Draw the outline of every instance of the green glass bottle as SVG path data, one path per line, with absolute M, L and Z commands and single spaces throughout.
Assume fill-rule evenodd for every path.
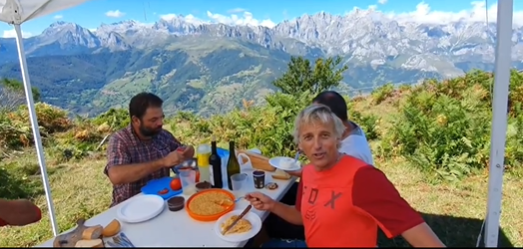
M 228 186 L 230 190 L 233 190 L 232 182 L 231 180 L 231 176 L 240 173 L 240 167 L 235 151 L 235 145 L 234 141 L 230 141 L 229 144 L 229 158 L 227 164 L 227 180 Z

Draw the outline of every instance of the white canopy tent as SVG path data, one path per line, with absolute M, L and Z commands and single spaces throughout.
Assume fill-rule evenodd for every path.
M 497 21 L 496 46 L 494 80 L 493 97 L 490 158 L 489 167 L 489 182 L 488 187 L 487 210 L 485 221 L 486 227 L 484 235 L 484 241 L 485 247 L 498 247 L 498 242 L 502 197 L 505 149 L 507 126 L 507 110 L 510 79 L 510 71 L 512 67 L 512 61 L 511 57 L 513 29 L 513 0 L 498 0 L 497 7 Z
M 511 63 L 513 0 L 498 0 L 497 37 L 493 111 L 492 131 L 491 136 L 490 169 L 489 186 L 485 235 L 485 247 L 497 247 L 498 239 L 502 192 L 503 173 L 507 123 L 507 105 Z M 21 23 L 79 5 L 90 0 L 0 0 L 0 21 L 13 25 L 16 32 L 16 39 L 22 76 L 38 158 L 46 196 L 53 232 L 56 237 L 59 230 L 56 222 L 44 155 L 36 114 L 24 49 L 21 28 Z
M 89 0 L 0 0 L 0 21 L 13 25 L 16 33 L 16 40 L 22 76 L 30 117 L 35 143 L 36 149 L 42 177 L 54 236 L 59 235 L 59 229 L 57 225 L 48 177 L 39 128 L 31 88 L 30 78 L 28 73 L 26 60 L 22 37 L 21 24 L 27 21 L 73 7 L 88 1 Z

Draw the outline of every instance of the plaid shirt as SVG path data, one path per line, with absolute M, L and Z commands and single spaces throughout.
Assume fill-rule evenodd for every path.
M 125 165 L 143 163 L 154 161 L 162 158 L 179 147 L 180 143 L 170 132 L 163 130 L 150 141 L 142 141 L 136 136 L 131 126 L 129 126 L 111 135 L 107 151 L 107 156 L 108 162 L 104 170 L 104 174 L 108 175 L 108 170 L 112 167 L 117 167 L 120 165 Z M 138 181 L 130 183 L 117 185 L 113 185 L 113 195 L 111 207 L 120 203 L 128 199 L 141 192 L 141 188 L 146 185 L 148 181 L 170 176 L 170 168 L 164 168 Z

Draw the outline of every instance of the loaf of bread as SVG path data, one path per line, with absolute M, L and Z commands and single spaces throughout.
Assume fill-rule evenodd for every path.
M 76 243 L 75 247 L 92 248 L 103 248 L 104 246 L 102 239 L 97 239 L 93 240 L 80 240 Z
M 273 166 L 269 164 L 269 158 L 251 151 L 238 151 L 238 155 L 239 153 L 243 153 L 245 154 L 250 158 L 253 168 L 271 172 L 273 172 L 277 169 L 273 167 Z
M 276 169 L 271 175 L 273 179 L 285 180 L 289 180 L 291 177 L 291 175 L 284 171 L 279 169 Z
M 101 225 L 97 225 L 97 226 L 90 227 L 84 230 L 82 234 L 82 239 L 87 240 L 91 240 L 98 239 L 102 236 L 103 228 Z
M 111 237 L 119 233 L 121 228 L 121 225 L 119 221 L 115 219 L 114 219 L 104 228 L 102 233 L 104 237 Z

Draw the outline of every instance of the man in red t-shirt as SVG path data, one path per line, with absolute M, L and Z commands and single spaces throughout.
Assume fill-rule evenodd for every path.
M 37 222 L 41 219 L 41 211 L 38 207 L 28 200 L 23 199 L 17 200 L 8 200 L 0 199 L 0 227 L 8 225 L 13 226 L 22 226 Z
M 295 129 L 295 139 L 299 146 L 311 163 L 303 168 L 302 178 L 303 186 L 298 196 L 301 196 L 299 210 L 293 207 L 273 200 L 264 194 L 257 192 L 248 194 L 246 198 L 257 209 L 270 211 L 290 223 L 304 226 L 306 243 L 308 247 L 375 247 L 377 243 L 377 228 L 381 228 L 389 238 L 401 235 L 414 247 L 445 247 L 442 243 L 423 220 L 419 213 L 412 208 L 400 195 L 393 185 L 381 171 L 356 158 L 339 153 L 338 149 L 344 129 L 343 122 L 333 114 L 328 107 L 320 105 L 313 105 L 302 111 L 296 120 Z

